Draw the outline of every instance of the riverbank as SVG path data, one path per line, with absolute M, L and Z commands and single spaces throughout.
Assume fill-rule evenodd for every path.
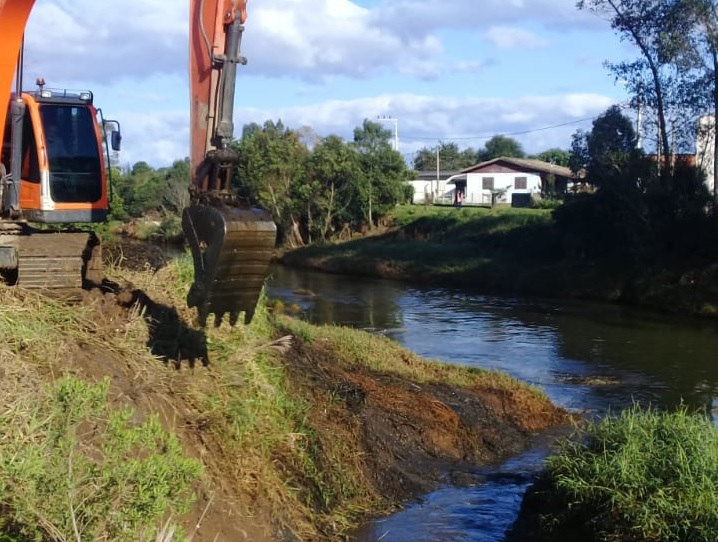
M 629 304 L 663 311 L 705 316 L 718 316 L 718 262 L 693 262 L 685 260 L 646 265 L 631 264 L 617 258 L 587 259 L 580 248 L 571 244 L 571 238 L 557 231 L 549 210 L 517 209 L 450 209 L 419 206 L 406 206 L 396 210 L 390 226 L 366 236 L 332 244 L 316 245 L 281 252 L 277 259 L 281 264 L 335 273 L 384 278 L 431 285 L 455 287 L 486 294 L 515 295 L 584 299 Z
M 123 466 L 139 458 L 153 458 L 149 463 L 138 462 L 145 474 L 167 480 L 179 475 L 176 465 L 185 465 L 182 483 L 170 484 L 162 496 L 153 484 L 154 515 L 137 515 L 142 521 L 134 525 L 149 537 L 165 519 L 195 540 L 329 540 L 345 535 L 362 518 L 389 512 L 449 479 L 470 482 L 477 465 L 496 462 L 526 448 L 542 429 L 570 422 L 568 414 L 552 405 L 541 392 L 504 375 L 428 362 L 385 339 L 350 329 L 315 326 L 261 309 L 249 327 L 199 330 L 193 325 L 194 314 L 183 306 L 189 261 L 160 265 L 134 257 L 142 272 L 118 266 L 107 273 L 113 282 L 70 303 L 52 301 L 21 290 L 3 289 L 0 328 L 4 341 L 4 393 L 13 416 L 0 419 L 6 434 L 23 435 L 32 425 L 34 447 L 23 446 L 1 457 L 19 458 L 16 468 L 44 456 L 45 468 L 14 471 L 5 464 L 0 479 L 3 490 L 4 530 L 16 539 L 57 529 L 69 538 L 77 530 L 91 540 L 104 528 L 102 509 L 140 491 Z M 62 407 L 67 385 L 93 400 L 78 403 L 75 424 L 46 427 L 29 422 L 45 419 Z M 167 435 L 129 445 L 121 444 L 148 420 L 155 420 Z M 79 499 L 102 478 L 112 481 L 111 501 Z M 98 476 L 82 476 L 72 465 L 82 465 Z M 71 517 L 94 518 L 94 522 L 69 522 Z M 44 473 L 72 483 L 51 483 Z M 115 419 L 123 411 L 126 429 Z M 63 446 L 52 446 L 58 433 Z M 128 502 L 128 511 L 143 503 Z M 127 539 L 127 531 L 114 539 Z

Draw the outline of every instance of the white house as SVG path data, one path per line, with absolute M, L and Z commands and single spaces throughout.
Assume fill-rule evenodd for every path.
M 451 197 L 450 194 L 453 193 L 453 187 L 447 187 L 446 182 L 457 171 L 442 171 L 438 173 L 435 171 L 418 171 L 414 179 L 407 182 L 414 188 L 413 203 L 417 204 L 437 202 Z
M 459 201 L 463 204 L 476 205 L 510 204 L 516 207 L 527 207 L 533 198 L 540 198 L 543 193 L 565 193 L 568 182 L 574 178 L 569 168 L 538 160 L 501 157 L 474 165 L 453 176 L 447 180 L 447 187 L 452 188 L 448 195 L 454 203 Z
M 716 116 L 708 115 L 700 118 L 698 122 L 698 126 L 696 142 L 696 164 L 706 173 L 706 182 L 711 193 L 713 193 L 715 181 L 714 176 L 714 167 L 716 136 Z

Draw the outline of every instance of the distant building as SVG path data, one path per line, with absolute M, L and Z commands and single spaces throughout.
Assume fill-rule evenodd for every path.
M 511 204 L 516 207 L 527 207 L 533 198 L 540 198 L 542 194 L 564 194 L 568 185 L 575 178 L 569 168 L 538 160 L 500 157 L 469 167 L 447 180 L 447 188 L 454 188 L 448 194 L 452 201 L 461 200 L 462 204 L 473 205 Z
M 696 159 L 697 165 L 706 173 L 706 183 L 711 193 L 713 193 L 715 181 L 714 174 L 715 144 L 716 146 L 716 116 L 708 115 L 700 118 L 698 122 L 698 126 L 696 142 Z

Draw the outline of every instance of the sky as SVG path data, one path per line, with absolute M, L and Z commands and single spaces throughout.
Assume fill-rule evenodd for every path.
M 453 141 L 461 148 L 481 148 L 494 134 L 513 137 L 529 155 L 555 147 L 569 149 L 572 134 L 578 129 L 590 129 L 591 121 L 613 104 L 627 102 L 626 93 L 604 66 L 604 62 L 635 58 L 636 52 L 613 33 L 605 20 L 575 7 L 575 0 L 341 0 L 248 0 L 248 16 L 241 49 L 249 64 L 239 68 L 235 106 L 235 135 L 239 138 L 243 124 L 279 119 L 290 128 L 310 127 L 318 136 L 338 135 L 348 140 L 365 119 L 380 122 L 398 138 L 399 150 L 409 163 L 417 150 Z M 124 140 L 119 162 L 125 167 L 142 160 L 155 167 L 167 166 L 189 155 L 189 107 L 188 62 L 189 0 L 36 0 L 26 31 L 24 86 L 31 89 L 37 76 L 45 79 L 49 88 L 91 89 L 105 117 L 119 120 Z

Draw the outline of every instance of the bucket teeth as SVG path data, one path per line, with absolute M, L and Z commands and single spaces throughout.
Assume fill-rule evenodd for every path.
M 226 314 L 230 324 L 234 326 L 243 312 L 245 325 L 250 323 L 263 287 L 276 241 L 276 226 L 268 212 L 261 209 L 244 209 L 220 203 L 213 205 L 196 203 L 184 210 L 182 221 L 183 229 L 192 253 L 195 273 L 194 280 L 187 298 L 188 307 L 197 307 L 200 326 L 205 326 L 209 314 L 215 314 L 215 326 L 219 326 Z

